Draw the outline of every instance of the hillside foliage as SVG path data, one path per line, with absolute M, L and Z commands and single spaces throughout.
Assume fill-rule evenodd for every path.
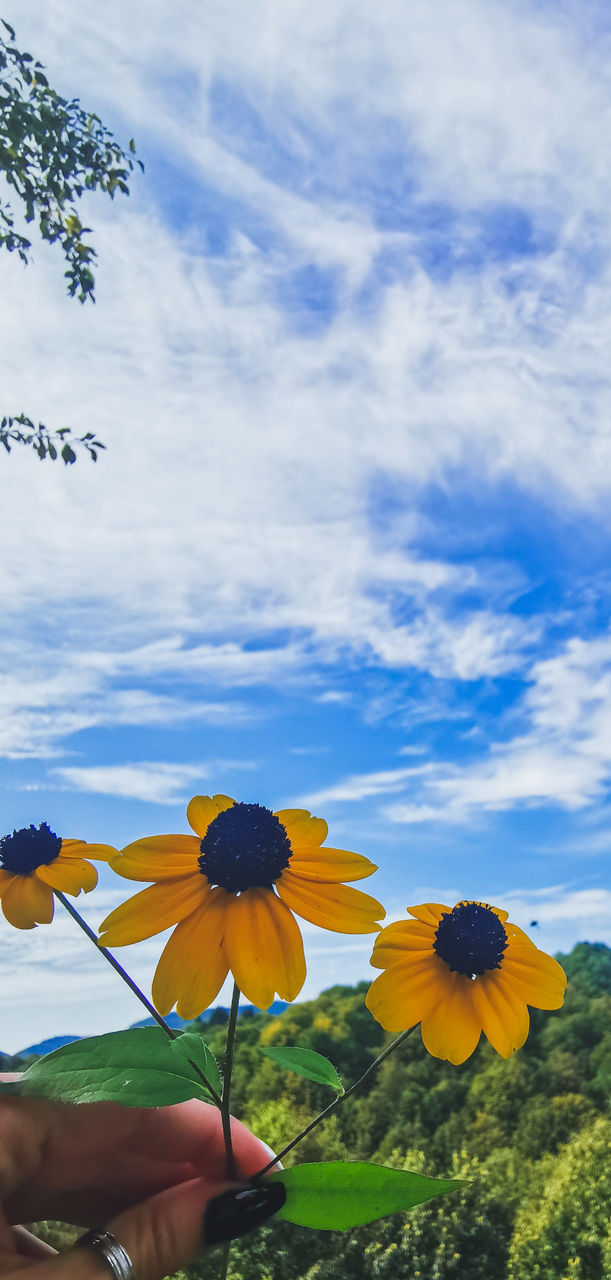
M 531 1013 L 531 1033 L 525 1047 L 509 1061 L 501 1060 L 485 1042 L 461 1068 L 427 1056 L 417 1034 L 373 1076 L 372 1082 L 312 1133 L 286 1160 L 365 1159 L 438 1176 L 470 1179 L 465 1191 L 349 1233 L 314 1232 L 277 1221 L 233 1246 L 229 1274 L 233 1280 L 425 1280 L 604 1280 L 611 1275 L 608 1160 L 611 1132 L 608 1109 L 611 1080 L 611 952 L 606 946 L 581 943 L 560 960 L 570 979 L 564 1008 L 556 1013 Z M 330 1057 L 347 1086 L 359 1076 L 389 1040 L 364 1007 L 365 982 L 356 987 L 334 986 L 313 1001 L 293 1005 L 279 1016 L 246 1013 L 241 1017 L 233 1079 L 233 1110 L 277 1151 L 329 1101 L 327 1090 L 280 1070 L 259 1048 L 297 1043 Z M 203 1028 L 208 1045 L 222 1058 L 225 1036 L 221 1015 Z M 209 1261 L 183 1272 L 178 1280 L 202 1280 L 214 1272 Z

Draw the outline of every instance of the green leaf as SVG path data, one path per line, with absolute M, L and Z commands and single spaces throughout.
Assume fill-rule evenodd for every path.
M 345 1092 L 339 1076 L 335 1068 L 327 1058 L 313 1050 L 296 1046 L 279 1046 L 268 1048 L 260 1048 L 261 1053 L 276 1063 L 279 1067 L 293 1072 L 305 1078 L 330 1087 L 339 1095 Z
M 439 1195 L 466 1185 L 463 1181 L 434 1179 L 414 1173 L 361 1162 L 331 1162 L 298 1165 L 270 1175 L 269 1181 L 281 1181 L 286 1189 L 286 1202 L 275 1216 L 299 1225 L 326 1230 L 343 1230 L 366 1224 L 388 1215 L 408 1210 Z
M 188 1031 L 181 1034 L 171 1042 L 171 1048 L 174 1054 L 187 1059 L 199 1067 L 217 1094 L 221 1094 L 222 1086 L 218 1065 L 216 1059 L 200 1033 L 196 1031 Z
M 208 1100 L 209 1094 L 185 1055 L 175 1051 L 173 1044 L 159 1027 L 146 1027 L 83 1039 L 66 1045 L 40 1059 L 27 1070 L 20 1083 L 20 1093 L 74 1103 L 113 1101 L 128 1107 L 154 1107 L 170 1105 L 195 1097 Z

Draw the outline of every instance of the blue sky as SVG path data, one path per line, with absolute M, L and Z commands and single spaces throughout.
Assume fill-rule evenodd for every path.
M 99 435 L 109 447 L 101 462 L 61 472 L 17 453 L 3 463 L 0 770 L 5 830 L 46 819 L 62 834 L 123 845 L 139 835 L 183 829 L 189 796 L 214 790 L 277 807 L 302 804 L 328 819 L 331 842 L 369 855 L 381 867 L 370 885 L 396 918 L 410 902 L 477 897 L 503 905 L 551 951 L 584 939 L 610 941 L 608 872 L 611 835 L 610 315 L 609 14 L 603 4 L 462 3 L 391 0 L 380 6 L 336 0 L 222 0 L 202 6 L 158 4 L 6 2 L 3 12 L 61 92 L 98 112 L 124 143 L 133 135 L 146 168 L 128 199 L 107 206 L 88 196 L 84 211 L 99 254 L 95 309 L 65 298 L 60 254 L 38 244 L 28 271 L 7 255 L 0 265 L 5 302 L 0 327 L 4 407 Z M 60 921 L 32 936 L 0 929 L 0 950 L 15 979 L 2 993 L 0 1048 L 17 1049 L 40 1033 L 97 1030 L 134 1020 L 139 1014 Z M 369 941 L 322 934 L 308 928 L 308 996 L 332 982 L 368 976 Z M 95 923 L 125 891 L 106 873 L 84 909 Z M 129 961 L 146 985 L 160 944 L 134 949 Z

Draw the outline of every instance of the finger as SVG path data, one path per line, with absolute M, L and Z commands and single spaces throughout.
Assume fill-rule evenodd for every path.
M 207 1204 L 221 1194 L 236 1189 L 236 1184 L 200 1178 L 165 1190 L 149 1200 L 119 1215 L 108 1224 L 107 1228 L 122 1244 L 131 1260 L 135 1277 L 139 1280 L 162 1280 L 210 1250 L 204 1235 L 204 1214 Z M 76 1247 L 68 1252 L 19 1272 L 19 1280 L 108 1280 L 109 1272 L 104 1261 L 86 1247 Z M 238 1184 L 237 1190 L 245 1189 Z
M 21 1226 L 16 1226 L 11 1229 L 15 1252 L 21 1257 L 36 1260 L 45 1259 L 56 1256 L 57 1251 L 48 1244 L 38 1238 Z
M 143 1204 L 117 1217 L 110 1225 L 110 1229 L 122 1242 L 132 1260 L 137 1280 L 159 1280 L 173 1274 L 206 1251 L 204 1235 L 204 1213 L 208 1202 L 222 1192 L 237 1185 L 224 1181 L 220 1184 L 203 1179 L 198 1179 L 193 1182 L 170 1188 Z
M 102 1225 L 113 1215 L 171 1185 L 190 1180 L 200 1174 L 219 1180 L 225 1176 L 225 1154 L 219 1110 L 196 1100 L 168 1108 L 144 1110 L 122 1108 L 113 1104 L 69 1106 L 28 1099 L 1 1099 L 0 1104 L 0 1186 L 10 1221 L 17 1222 L 54 1218 L 90 1225 Z M 239 1177 L 248 1177 L 267 1163 L 266 1150 L 238 1121 L 231 1122 Z

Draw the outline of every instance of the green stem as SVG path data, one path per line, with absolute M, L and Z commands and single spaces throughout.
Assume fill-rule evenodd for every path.
M 227 1163 L 227 1177 L 231 1179 L 236 1178 L 236 1166 L 231 1134 L 230 1099 L 234 1048 L 240 993 L 238 985 L 234 981 L 231 1006 L 227 1031 L 227 1038 L 221 1102 L 223 1133 L 225 1142 Z
M 157 1011 L 134 981 L 109 950 L 101 944 L 97 936 L 66 896 L 60 890 L 54 889 L 54 894 L 81 929 L 94 944 L 96 948 L 104 957 L 137 997 L 158 1024 L 172 1040 L 177 1039 L 177 1034 Z M 207 1078 L 196 1063 L 189 1059 L 190 1064 L 210 1093 L 216 1105 L 221 1109 L 222 1101 Z
M 234 982 L 230 1012 L 227 1030 L 227 1036 L 221 1104 L 222 1125 L 226 1151 L 226 1167 L 227 1179 L 237 1179 L 237 1169 L 232 1141 L 231 1128 L 230 1102 L 233 1059 L 240 993 L 238 985 Z M 230 1255 L 231 1241 L 224 1245 L 219 1267 L 218 1280 L 226 1280 Z
M 218 1280 L 226 1280 L 231 1247 L 231 1241 L 229 1241 L 224 1244 L 219 1267 Z
M 399 1034 L 374 1060 L 360 1078 L 343 1093 L 338 1096 L 321 1112 L 316 1117 L 263 1168 L 253 1175 L 252 1181 L 261 1178 L 267 1173 L 280 1161 L 308 1134 L 353 1093 L 357 1090 L 375 1069 L 397 1048 L 411 1035 L 416 1027 L 412 1027 Z
M 223 1122 L 223 1137 L 225 1141 L 225 1157 L 227 1157 L 227 1176 L 232 1179 L 237 1178 L 236 1157 L 233 1152 L 231 1104 L 233 1057 L 233 1049 L 236 1042 L 236 1032 L 238 1005 L 240 1005 L 240 988 L 235 981 L 233 985 L 232 1005 L 227 1026 L 227 1048 L 225 1048 L 225 1062 L 223 1074 L 223 1092 L 220 1101 L 220 1112 Z M 230 1239 L 224 1246 L 219 1265 L 219 1280 L 227 1280 L 227 1271 L 232 1244 Z

